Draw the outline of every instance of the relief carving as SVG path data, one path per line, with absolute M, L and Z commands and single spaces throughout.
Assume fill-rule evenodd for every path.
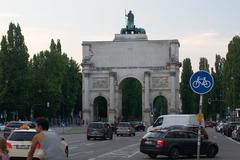
M 108 83 L 108 78 L 104 77 L 101 77 L 97 78 L 93 78 L 92 88 L 108 88 L 109 84 Z
M 152 88 L 168 88 L 168 77 L 153 77 L 152 80 Z

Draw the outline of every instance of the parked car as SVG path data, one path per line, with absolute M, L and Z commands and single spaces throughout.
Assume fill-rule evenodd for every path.
M 32 140 L 32 139 L 36 133 L 37 134 L 36 130 L 34 129 L 15 129 L 17 130 L 13 130 L 11 134 L 9 136 L 7 140 L 7 144 L 6 145 L 9 152 L 9 158 L 10 160 L 21 159 L 26 159 L 27 156 L 31 146 Z M 34 160 L 40 160 L 40 158 L 44 156 L 44 153 L 41 147 L 41 145 L 37 145 L 33 156 Z M 65 141 L 64 138 L 61 138 L 61 146 L 66 155 L 67 158 L 69 153 L 68 149 L 68 145 Z M 49 130 L 49 132 L 54 132 L 53 130 Z
M 126 135 L 133 136 L 131 135 L 135 136 L 135 130 L 131 124 L 130 122 L 120 122 L 117 127 L 116 134 L 117 136 L 121 135 L 120 136 Z
M 31 128 L 35 128 L 35 123 L 30 121 L 12 121 L 8 123 L 5 127 L 3 135 L 6 139 L 8 137 L 12 131 L 13 130 L 19 128 L 24 124 L 28 125 L 30 129 Z
M 198 134 L 198 130 L 199 126 L 193 125 L 183 126 L 185 125 L 173 125 L 175 126 L 171 126 L 165 129 L 170 130 L 174 130 L 179 129 L 177 130 L 191 131 L 196 133 L 197 134 Z M 208 135 L 204 127 L 201 126 L 201 134 L 202 138 L 207 139 L 208 139 Z
M 213 128 L 214 124 L 212 121 L 206 121 L 205 124 L 205 128 L 209 128 L 207 127 L 212 128 Z
M 146 126 L 145 126 L 144 122 L 138 121 L 134 121 L 130 122 L 134 128 L 136 132 L 137 131 L 145 131 Z
M 232 133 L 232 139 L 239 140 L 240 140 L 240 125 L 236 125 Z
M 156 131 L 147 132 L 149 133 L 145 134 L 141 141 L 140 147 L 140 151 L 145 154 L 146 154 L 151 158 L 156 158 L 158 154 L 159 155 L 165 155 L 172 159 L 173 160 L 177 159 L 180 155 L 185 155 L 189 156 L 196 155 L 197 153 L 197 142 L 198 136 L 195 132 L 179 130 L 154 130 Z M 206 139 L 201 139 L 201 147 L 200 154 L 202 155 L 206 155 L 210 158 L 213 158 L 218 152 L 218 146 L 217 144 Z
M 227 123 L 225 126 L 224 124 L 223 131 L 224 135 L 227 135 L 225 136 L 231 137 L 232 135 L 232 133 L 236 125 L 240 125 L 240 122 L 231 122 Z
M 113 137 L 113 133 L 112 128 L 110 124 L 106 122 L 92 122 L 88 125 L 87 132 L 87 140 L 90 140 L 92 138 L 96 139 L 97 138 L 108 139 L 106 138 L 112 139 Z

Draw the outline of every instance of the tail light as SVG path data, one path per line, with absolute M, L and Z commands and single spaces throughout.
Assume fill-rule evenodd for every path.
M 165 145 L 165 141 L 163 140 L 157 140 L 156 143 L 157 141 L 156 148 L 164 147 L 163 146 Z
M 36 146 L 36 149 L 41 149 L 41 144 L 38 143 Z
M 11 147 L 12 149 L 12 144 L 8 142 L 6 143 L 6 147 L 10 149 Z

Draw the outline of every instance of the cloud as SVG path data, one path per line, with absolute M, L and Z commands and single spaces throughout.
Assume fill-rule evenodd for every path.
M 13 12 L 1 12 L 0 14 L 0 18 L 18 18 L 23 17 L 19 14 L 17 14 Z

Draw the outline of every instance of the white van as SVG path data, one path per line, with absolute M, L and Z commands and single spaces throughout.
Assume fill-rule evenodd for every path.
M 182 125 L 186 126 L 195 125 L 199 125 L 199 123 L 196 118 L 196 115 L 194 114 L 174 114 L 172 115 L 163 115 L 159 116 L 155 122 L 154 122 L 152 126 L 150 126 L 147 130 L 148 132 L 152 130 L 166 128 L 170 126 L 177 125 Z M 201 124 L 204 126 L 204 123 Z

